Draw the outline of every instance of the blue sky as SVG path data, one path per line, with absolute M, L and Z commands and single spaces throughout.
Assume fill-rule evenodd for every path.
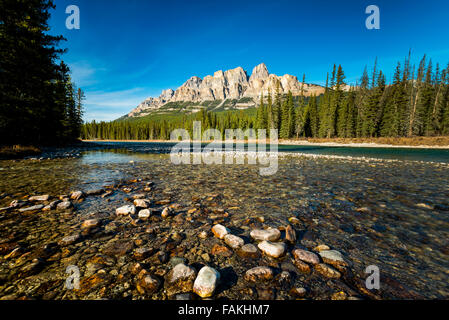
M 157 1 L 135 0 L 55 0 L 56 8 L 52 13 L 50 24 L 53 34 L 61 34 L 69 40 L 61 45 L 69 50 L 62 58 L 71 66 L 73 81 L 83 88 L 87 95 L 85 120 L 111 120 L 127 113 L 148 96 L 158 96 L 163 89 L 178 87 L 193 75 L 203 77 L 216 71 L 229 69 L 241 66 L 250 74 L 254 66 L 262 62 L 266 63 L 270 73 L 281 75 L 288 73 L 301 77 L 305 72 L 306 82 L 325 84 L 326 74 L 335 62 L 342 65 L 349 83 L 354 83 L 360 76 L 366 64 L 371 69 L 377 55 L 381 67 L 389 79 L 398 60 L 402 61 L 411 48 L 414 61 L 419 60 L 425 52 L 435 62 L 445 65 L 449 62 L 449 2 L 445 0 L 435 1 L 384 1 L 378 0 L 362 1 L 287 1 L 239 0 L 217 1 L 173 0 Z M 365 8 L 372 3 L 380 8 L 380 30 L 368 30 L 365 26 Z M 66 7 L 73 4 L 80 7 L 80 30 L 69 30 L 65 28 Z

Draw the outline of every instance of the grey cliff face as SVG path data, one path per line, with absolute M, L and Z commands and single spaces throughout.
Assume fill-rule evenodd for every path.
M 256 101 L 263 94 L 265 97 L 269 93 L 274 94 L 278 83 L 281 94 L 287 94 L 290 90 L 293 95 L 300 95 L 302 85 L 295 76 L 290 75 L 278 76 L 270 74 L 265 64 L 261 63 L 254 68 L 250 77 L 244 69 L 240 67 L 225 71 L 220 70 L 215 72 L 213 76 L 207 76 L 202 79 L 198 77 L 194 76 L 187 80 L 182 86 L 175 90 L 170 89 L 164 90 L 158 98 L 148 98 L 128 114 L 129 117 L 138 115 L 142 115 L 153 110 L 157 110 L 165 104 L 169 102 L 198 102 L 231 99 L 251 98 Z M 324 88 L 316 85 L 304 84 L 303 88 L 305 96 L 324 93 Z

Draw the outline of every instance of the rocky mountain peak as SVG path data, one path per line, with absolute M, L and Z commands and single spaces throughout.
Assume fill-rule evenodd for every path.
M 245 70 L 241 67 L 225 71 L 220 70 L 215 72 L 212 77 L 210 74 L 202 79 L 196 76 L 192 77 L 176 90 L 168 89 L 163 91 L 161 95 L 157 98 L 148 98 L 127 115 L 131 117 L 145 115 L 158 110 L 167 103 L 186 102 L 196 103 L 200 104 L 207 101 L 221 101 L 230 100 L 237 101 L 244 98 L 254 103 L 246 103 L 244 107 L 254 106 L 256 101 L 263 95 L 266 96 L 269 92 L 273 95 L 278 83 L 282 94 L 286 94 L 289 92 L 296 96 L 301 94 L 301 84 L 295 76 L 289 75 L 279 76 L 269 73 L 266 65 L 262 63 L 254 67 L 250 78 Z M 318 95 L 324 92 L 324 88 L 320 86 L 304 84 L 304 94 L 307 96 L 314 94 Z
M 250 80 L 250 81 L 258 79 L 264 80 L 268 78 L 269 77 L 269 73 L 267 68 L 265 64 L 263 62 L 255 67 L 254 68 L 251 75 Z

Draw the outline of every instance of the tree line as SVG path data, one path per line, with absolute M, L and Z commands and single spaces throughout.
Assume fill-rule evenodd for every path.
M 0 141 L 0 145 L 27 144 L 45 145 L 50 144 L 63 144 L 72 142 L 79 139 L 82 125 L 83 105 L 84 95 L 83 91 L 75 86 L 71 80 L 69 67 L 60 59 L 65 50 L 59 48 L 59 43 L 65 39 L 61 36 L 53 36 L 48 33 L 50 29 L 48 23 L 50 11 L 56 7 L 51 0 L 0 0 Z
M 299 97 L 294 97 L 290 91 L 287 95 L 281 95 L 278 82 L 273 95 L 261 96 L 256 112 L 236 112 L 214 113 L 203 110 L 193 115 L 184 116 L 169 120 L 153 120 L 149 119 L 106 122 L 93 122 L 85 124 L 82 131 L 83 139 L 129 139 L 136 140 L 159 139 L 169 139 L 171 130 L 182 128 L 187 129 L 192 136 L 192 121 L 201 121 L 203 130 L 216 127 L 224 136 L 225 129 L 267 129 L 278 129 L 279 137 L 284 139 L 305 137 L 332 138 L 379 137 L 404 137 L 449 135 L 449 65 L 443 70 L 438 63 L 434 68 L 432 61 L 424 56 L 417 67 L 411 65 L 410 54 L 402 63 L 398 62 L 391 83 L 387 84 L 385 74 L 377 67 L 377 58 L 371 75 L 365 66 L 360 82 L 353 86 L 348 86 L 345 82 L 345 75 L 341 66 L 334 65 L 331 73 L 327 75 L 324 95 L 307 97 L 302 86 Z M 304 75 L 302 83 L 306 83 Z

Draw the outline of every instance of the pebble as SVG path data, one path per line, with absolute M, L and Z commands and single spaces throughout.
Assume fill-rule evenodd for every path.
M 290 244 L 295 244 L 297 239 L 296 237 L 296 233 L 292 226 L 290 225 L 288 225 L 285 230 L 285 237 L 286 241 L 292 243 Z
M 116 214 L 119 216 L 126 216 L 131 214 L 135 214 L 136 210 L 136 207 L 133 205 L 126 205 L 116 209 Z
M 247 281 L 256 282 L 265 280 L 269 280 L 273 279 L 274 275 L 273 271 L 270 267 L 264 266 L 260 266 L 247 270 L 243 278 Z
M 320 245 L 316 246 L 313 250 L 318 252 L 326 250 L 330 250 L 330 247 L 326 245 Z
M 213 268 L 209 267 L 210 266 L 205 266 L 200 270 L 196 279 L 194 283 L 193 290 L 196 294 L 203 298 L 206 298 L 212 296 L 217 286 L 218 282 L 220 278 L 220 273 Z
M 272 228 L 271 228 L 263 230 L 264 229 L 256 229 L 251 231 L 250 236 L 254 239 L 260 241 L 265 241 L 263 240 L 270 241 L 275 241 L 279 239 L 281 235 L 280 231 L 278 229 Z
M 73 244 L 80 240 L 81 237 L 80 234 L 74 234 L 65 237 L 60 240 L 59 244 L 63 246 L 65 246 Z
M 320 261 L 319 256 L 314 253 L 306 250 L 300 249 L 296 249 L 292 251 L 293 257 L 294 255 L 295 260 L 301 260 L 303 261 L 314 265 L 319 263 Z
M 148 219 L 151 215 L 151 211 L 148 209 L 142 209 L 144 210 L 140 210 L 138 214 L 138 218 L 144 220 Z
M 229 257 L 233 255 L 233 253 L 230 249 L 225 246 L 222 246 L 218 244 L 216 244 L 212 247 L 211 252 L 211 254 L 214 255 L 218 255 L 226 257 Z
M 259 249 L 267 255 L 272 257 L 277 258 L 281 256 L 285 253 L 286 247 L 287 246 L 283 243 L 275 243 L 267 241 L 262 242 L 258 244 Z
M 42 195 L 40 196 L 33 196 L 28 199 L 30 201 L 46 201 L 51 197 L 48 195 Z
M 77 191 L 73 192 L 70 196 L 70 199 L 74 200 L 78 200 L 84 197 L 84 193 L 81 191 Z
M 298 270 L 303 273 L 310 273 L 311 271 L 311 269 L 309 265 L 303 261 L 301 260 L 293 260 L 293 262 Z
M 223 239 L 225 236 L 226 235 L 230 233 L 229 229 L 220 224 L 217 224 L 212 227 L 212 231 L 215 236 L 220 239 Z
M 147 294 L 151 295 L 157 291 L 161 283 L 159 279 L 154 276 L 150 275 L 146 274 L 148 275 L 143 275 L 140 280 L 137 281 L 136 285 L 136 289 L 142 294 Z
M 301 287 L 293 287 L 290 291 L 290 295 L 300 298 L 302 298 L 306 295 L 307 291 L 305 288 Z
M 226 234 L 224 237 L 224 242 L 229 246 L 234 249 L 237 249 L 243 246 L 244 244 L 244 240 L 241 238 L 237 236 L 230 234 Z
M 97 219 L 88 219 L 90 220 L 85 220 L 81 225 L 81 229 L 89 229 L 94 228 L 100 226 L 100 221 Z
M 134 252 L 134 257 L 138 260 L 143 260 L 150 256 L 154 251 L 154 249 L 152 248 L 137 248 Z
M 339 272 L 330 266 L 323 263 L 321 263 L 316 265 L 315 266 L 315 270 L 322 275 L 329 278 L 340 278 L 341 276 L 340 272 Z
M 25 208 L 21 208 L 20 207 L 19 212 L 24 212 L 35 211 L 40 210 L 44 208 L 44 205 L 36 205 L 34 206 L 33 206 Z
M 319 254 L 325 263 L 330 264 L 334 266 L 347 266 L 348 264 L 345 260 L 343 256 L 339 251 L 333 250 L 324 250 L 319 252 Z
M 164 220 L 165 219 L 173 215 L 173 210 L 169 207 L 165 207 L 167 208 L 164 208 L 161 214 L 161 216 Z
M 260 254 L 256 246 L 252 244 L 244 244 L 237 252 L 237 253 L 240 257 L 247 258 L 257 258 L 261 255 Z
M 196 278 L 196 273 L 195 269 L 182 263 L 175 266 L 166 276 L 166 281 L 164 282 L 166 291 L 169 296 L 179 293 L 186 293 L 192 291 L 194 282 Z
M 134 203 L 135 207 L 140 208 L 148 208 L 150 206 L 151 202 L 149 200 L 143 199 L 135 199 L 133 203 Z
M 73 204 L 69 201 L 64 201 L 59 203 L 58 203 L 56 207 L 59 210 L 64 210 L 69 209 L 72 205 Z

